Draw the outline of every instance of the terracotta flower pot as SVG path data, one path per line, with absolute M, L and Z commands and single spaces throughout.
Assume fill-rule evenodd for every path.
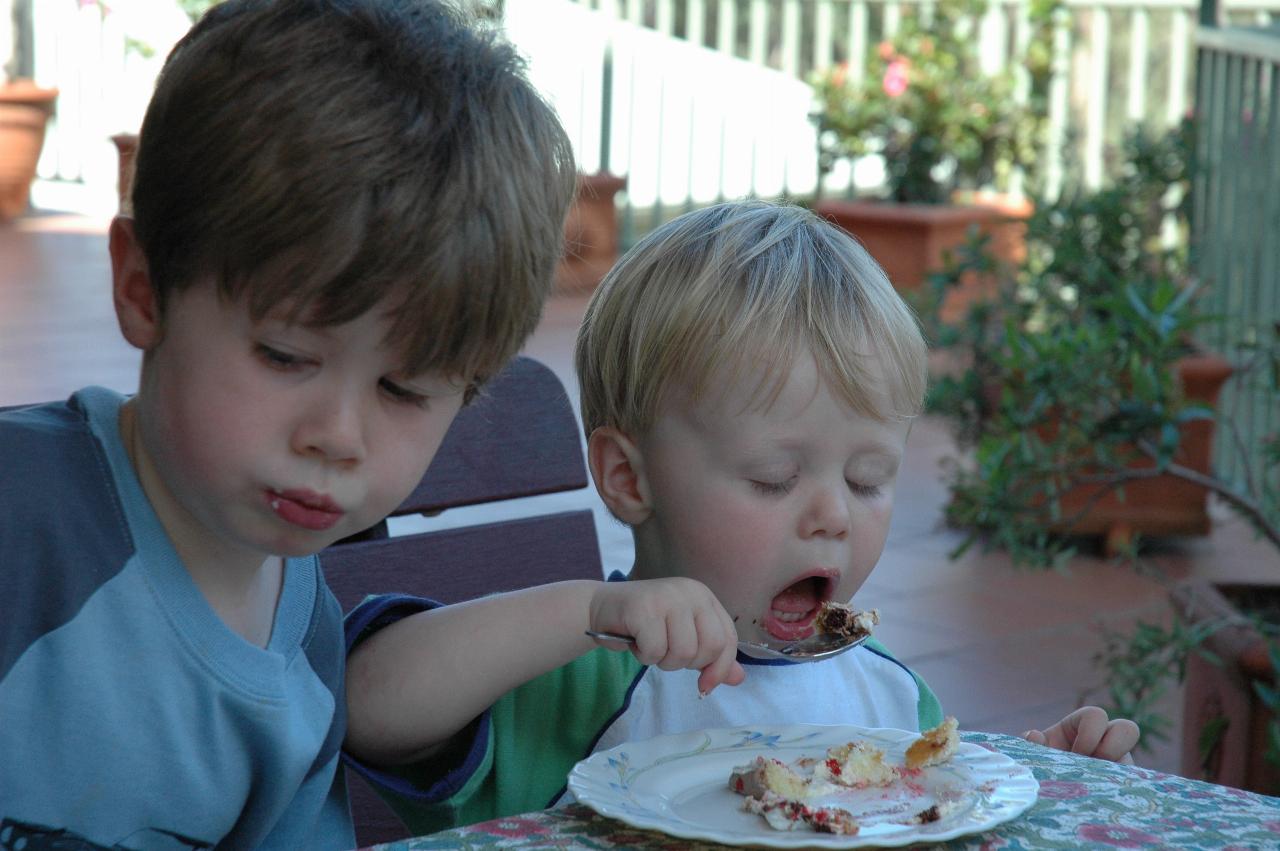
M 1253 688 L 1256 682 L 1274 685 L 1278 675 L 1269 662 L 1266 641 L 1249 622 L 1245 615 L 1258 608 L 1280 611 L 1280 585 L 1217 585 L 1199 579 L 1173 591 L 1173 603 L 1180 616 L 1191 625 L 1227 619 L 1233 623 L 1214 632 L 1205 642 L 1205 647 L 1223 662 L 1218 666 L 1194 652 L 1188 657 L 1184 682 L 1184 703 L 1180 774 L 1185 776 L 1272 795 L 1280 793 L 1280 767 L 1267 761 L 1268 727 L 1276 719 Z
M 36 169 L 44 141 L 47 122 L 53 112 L 58 93 L 57 89 L 43 89 L 29 81 L 20 80 L 0 85 L 0 221 L 10 220 L 24 213 L 28 208 L 30 187 L 36 175 Z
M 578 175 L 576 196 L 565 221 L 565 254 L 556 272 L 555 291 L 559 293 L 583 293 L 592 291 L 617 260 L 619 251 L 618 222 L 614 196 L 626 186 L 626 179 L 604 172 Z
M 1205 535 L 1211 530 L 1207 509 L 1207 489 L 1171 474 L 1163 474 L 1152 478 L 1132 481 L 1123 486 L 1123 496 L 1115 489 L 1100 496 L 1101 485 L 1082 485 L 1071 489 L 1060 498 L 1062 517 L 1071 518 L 1087 508 L 1087 512 L 1077 519 L 1063 523 L 1054 530 L 1074 534 L 1105 536 L 1107 553 L 1118 553 L 1136 533 L 1155 535 Z M 1231 364 L 1219 356 L 1207 353 L 1187 356 L 1177 362 L 1176 367 L 1185 398 L 1215 407 L 1220 389 L 1232 372 Z M 1212 420 L 1193 420 L 1181 424 L 1176 463 L 1207 475 L 1211 470 L 1214 427 Z M 1136 469 L 1151 467 L 1154 462 L 1140 461 L 1133 464 Z
M 990 248 L 995 257 L 1010 263 L 1020 262 L 1025 256 L 1025 221 L 1033 211 L 1030 202 L 997 195 L 978 195 L 972 203 L 941 205 L 823 199 L 815 204 L 814 211 L 855 236 L 884 269 L 894 286 L 904 293 L 920 288 L 930 273 L 943 267 L 943 253 L 964 243 L 972 226 L 991 237 Z M 994 282 L 973 279 L 952 290 L 941 308 L 943 321 L 953 321 L 961 316 L 968 304 L 994 288 Z
M 136 154 L 139 138 L 137 133 L 117 133 L 110 137 L 117 150 L 118 158 L 118 175 L 117 186 L 119 202 L 119 213 L 123 215 L 131 215 L 132 211 L 131 198 L 131 187 L 134 169 L 134 159 Z

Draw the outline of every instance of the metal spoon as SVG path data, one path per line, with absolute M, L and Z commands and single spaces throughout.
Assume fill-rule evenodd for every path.
M 833 657 L 861 645 L 870 637 L 869 633 L 856 636 L 850 636 L 827 633 L 818 633 L 806 638 L 788 642 L 778 642 L 773 644 L 739 641 L 738 648 L 748 656 L 761 659 L 786 659 L 799 662 L 811 662 Z M 632 646 L 636 644 L 634 637 L 624 634 L 587 630 L 586 634 L 596 639 L 617 641 Z

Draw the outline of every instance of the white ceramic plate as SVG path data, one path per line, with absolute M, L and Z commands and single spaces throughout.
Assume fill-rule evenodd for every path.
M 743 797 L 727 788 L 731 770 L 764 755 L 789 763 L 802 755 L 821 757 L 829 747 L 861 738 L 885 750 L 887 762 L 900 763 L 907 746 L 919 736 L 909 731 L 851 726 L 780 725 L 767 727 L 714 729 L 659 737 L 599 752 L 578 763 L 569 775 L 568 787 L 580 802 L 603 814 L 635 827 L 660 831 L 672 836 L 730 844 L 784 848 L 807 847 L 845 848 L 899 846 L 920 842 L 936 842 L 989 829 L 1019 815 L 1036 801 L 1039 786 L 1030 769 L 1002 754 L 962 741 L 955 756 L 944 765 L 928 767 L 912 782 L 842 795 L 839 804 L 859 819 L 860 832 L 853 836 L 839 836 L 803 830 L 775 831 L 760 816 L 742 811 Z M 927 824 L 903 824 L 899 821 L 937 802 L 956 804 L 941 820 Z

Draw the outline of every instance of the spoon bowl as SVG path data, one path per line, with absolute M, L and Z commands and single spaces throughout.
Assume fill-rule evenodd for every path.
M 870 633 L 852 636 L 827 633 L 818 633 L 803 639 L 792 641 L 765 643 L 738 641 L 738 648 L 743 653 L 756 659 L 785 659 L 798 662 L 812 662 L 830 658 L 862 645 L 870 637 Z M 600 640 L 615 641 L 635 647 L 634 636 L 616 633 L 587 630 L 586 635 Z

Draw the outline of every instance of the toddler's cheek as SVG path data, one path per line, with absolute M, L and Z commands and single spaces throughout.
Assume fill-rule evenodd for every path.
M 776 560 L 777 543 L 770 529 L 756 517 L 740 516 L 731 511 L 717 516 L 704 515 L 706 522 L 688 524 L 683 535 L 689 547 L 689 575 L 709 585 L 728 609 L 731 601 L 748 596 L 761 583 L 773 583 L 767 566 Z

